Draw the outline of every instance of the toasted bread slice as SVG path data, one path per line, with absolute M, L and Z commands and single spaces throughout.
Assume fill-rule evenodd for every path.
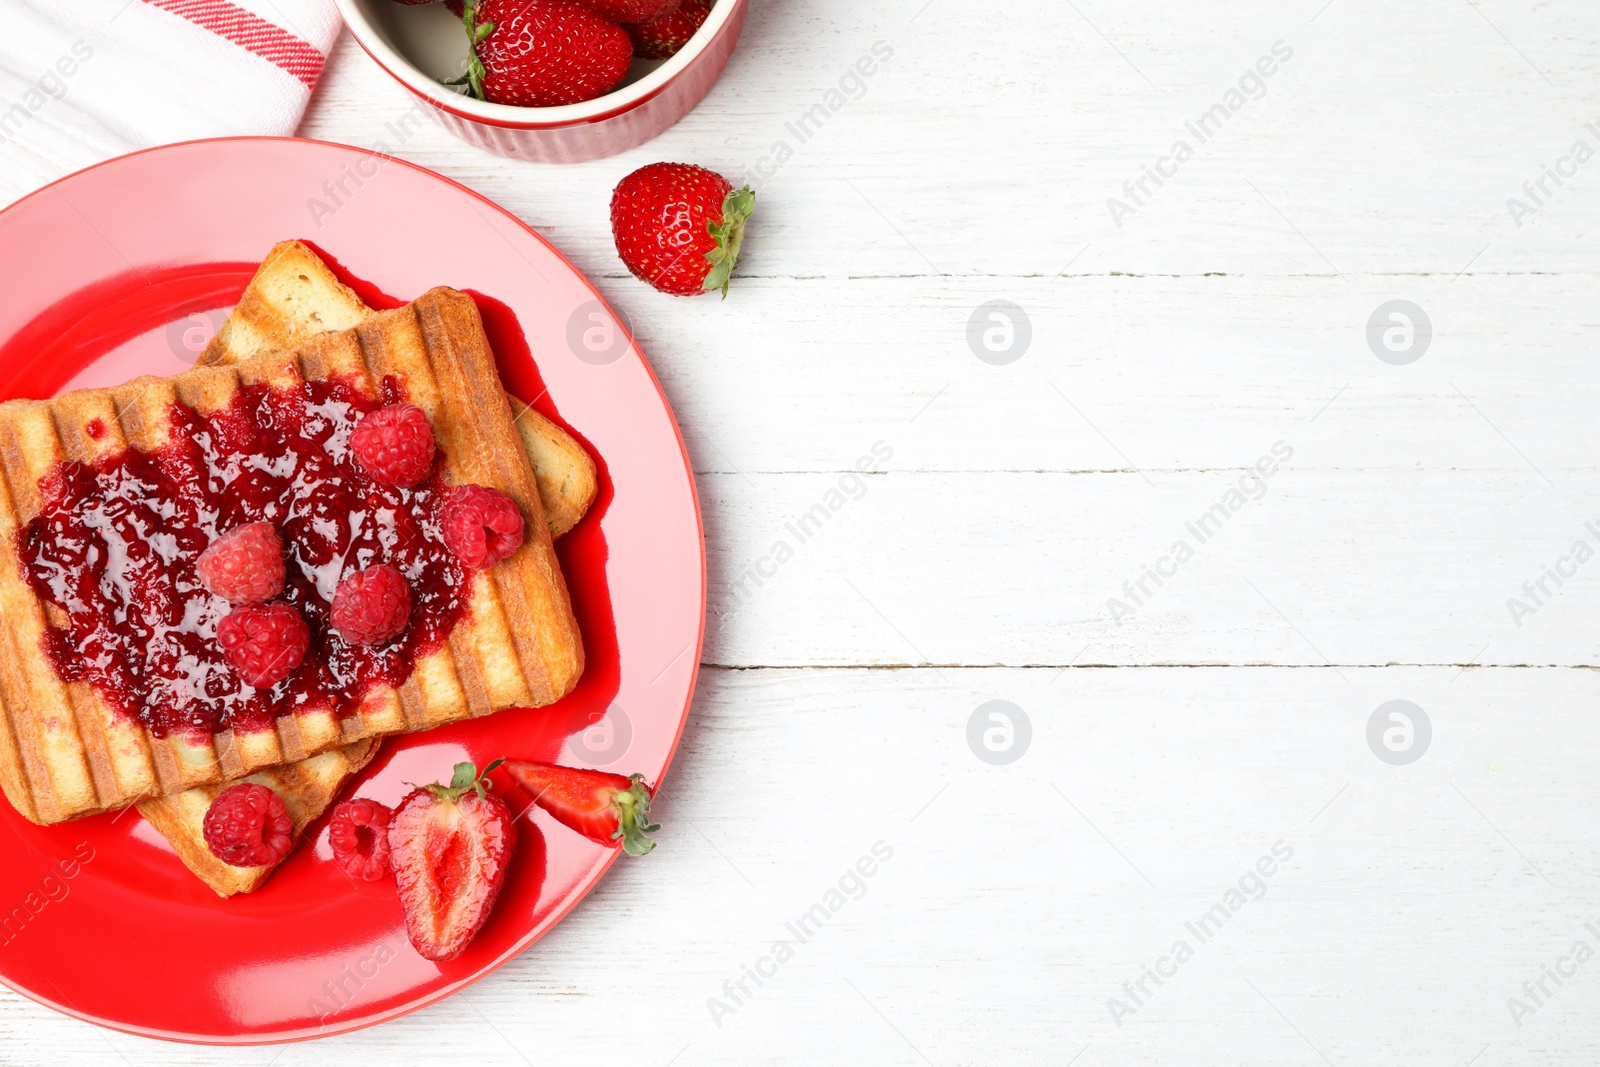
M 319 335 L 293 353 L 263 355 L 236 365 L 197 368 L 174 379 L 141 379 L 110 390 L 86 390 L 49 400 L 0 403 L 0 730 L 0 784 L 19 813 L 45 825 L 229 780 L 373 737 L 412 732 L 510 707 L 547 705 L 571 691 L 583 669 L 582 647 L 533 477 L 471 297 L 437 288 L 405 308 L 375 314 L 355 329 Z M 399 690 L 379 685 L 368 692 L 357 712 L 342 718 L 323 708 L 280 717 L 269 730 L 225 732 L 210 738 L 153 734 L 137 720 L 118 713 L 86 682 L 64 682 L 42 651 L 48 628 L 66 621 L 57 608 L 37 597 L 21 573 L 16 534 L 40 509 L 39 481 L 59 460 L 85 460 L 129 446 L 153 450 L 165 443 L 172 403 L 181 402 L 204 415 L 227 405 L 242 384 L 286 385 L 337 376 L 356 378 L 372 390 L 389 374 L 405 381 L 412 401 L 427 410 L 446 458 L 446 480 L 490 486 L 510 495 L 528 518 L 526 543 L 511 558 L 473 577 L 469 617 L 456 626 L 444 648 L 420 661 Z
M 256 891 L 270 876 L 277 866 L 243 868 L 231 866 L 214 856 L 205 841 L 203 827 L 205 816 L 216 795 L 233 783 L 200 786 L 177 794 L 139 801 L 138 812 L 168 839 L 182 862 L 221 897 Z M 381 742 L 371 738 L 281 767 L 265 769 L 241 780 L 266 786 L 283 798 L 294 826 L 296 844 L 308 826 L 332 804 L 346 784 L 376 756 Z
M 234 364 L 266 351 L 290 349 L 323 332 L 353 328 L 372 313 L 352 290 L 342 284 L 317 254 L 299 241 L 286 241 L 273 248 L 204 355 L 202 363 Z M 583 517 L 597 492 L 596 467 L 588 453 L 557 425 L 513 398 L 519 432 L 534 468 L 551 535 L 559 538 Z M 243 870 L 225 865 L 211 854 L 202 834 L 204 814 L 221 786 L 207 786 L 140 803 L 140 810 L 191 870 L 221 895 L 252 892 L 265 882 L 271 868 Z M 288 798 L 298 833 L 333 804 L 343 783 L 377 753 L 376 742 L 360 742 L 340 752 L 348 754 L 365 744 L 371 747 L 358 765 L 352 758 L 347 772 L 336 779 L 327 774 L 336 753 L 325 754 L 252 776 Z
M 227 320 L 199 359 L 202 364 L 233 364 L 266 352 L 294 349 L 319 333 L 351 329 L 373 313 L 352 290 L 341 282 L 315 252 L 299 241 L 285 241 L 273 247 Z M 532 463 L 552 536 L 559 539 L 581 520 L 595 498 L 598 485 L 595 461 L 571 435 L 523 401 L 511 398 L 520 437 Z

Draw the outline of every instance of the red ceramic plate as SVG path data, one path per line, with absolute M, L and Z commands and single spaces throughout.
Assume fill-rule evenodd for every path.
M 480 304 L 506 387 L 573 431 L 599 461 L 602 489 L 592 511 L 558 546 L 587 649 L 587 672 L 575 693 L 554 708 L 519 710 L 388 742 L 352 792 L 394 804 L 413 782 L 439 779 L 458 761 L 517 756 L 641 773 L 659 785 L 687 716 L 703 634 L 705 585 L 703 543 L 693 479 L 671 411 L 646 361 L 588 280 L 518 219 L 460 185 L 407 163 L 343 146 L 289 139 L 229 139 L 170 146 L 124 157 L 73 175 L 0 212 L 0 260 L 10 264 L 0 315 L 0 398 L 35 397 L 186 369 L 275 242 L 296 237 L 312 245 L 373 306 L 395 306 L 441 283 L 471 292 Z M 206 1043 L 249 1044 L 325 1036 L 382 1022 L 442 998 L 501 966 L 550 929 L 594 886 L 617 854 L 562 827 L 536 809 L 519 822 L 519 854 L 494 915 L 464 956 L 443 965 L 424 961 L 408 944 L 392 882 L 355 887 L 331 865 L 323 822 L 261 891 L 223 902 L 189 872 L 134 811 L 40 829 L 0 803 L 0 980 L 21 993 L 72 1016 L 141 1035 Z M 499 791 L 520 806 L 513 787 L 501 779 Z

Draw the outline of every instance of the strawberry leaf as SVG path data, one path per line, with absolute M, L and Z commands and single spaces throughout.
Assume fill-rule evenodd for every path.
M 426 789 L 441 799 L 453 802 L 458 801 L 469 791 L 475 791 L 480 799 L 484 799 L 492 785 L 487 778 L 487 774 L 501 764 L 504 760 L 496 760 L 485 767 L 482 773 L 478 772 L 474 764 L 470 762 L 463 762 L 455 765 L 451 782 L 449 786 L 434 783 L 421 787 Z
M 477 52 L 477 46 L 493 32 L 495 25 L 492 21 L 477 23 L 477 0 L 466 0 L 463 6 L 462 22 L 469 41 L 469 54 L 465 73 L 457 78 L 443 83 L 447 85 L 467 85 L 469 95 L 478 100 L 486 100 L 484 81 L 487 72 Z
M 748 186 L 728 192 L 723 207 L 723 216 L 721 222 L 707 222 L 708 233 L 717 241 L 716 247 L 706 254 L 710 269 L 704 284 L 706 290 L 720 289 L 726 300 L 732 276 L 740 255 L 745 225 L 755 210 L 756 195 Z
M 657 843 L 645 835 L 660 830 L 660 824 L 649 824 L 649 810 L 652 798 L 649 788 L 643 784 L 643 774 L 630 775 L 630 788 L 612 793 L 612 804 L 618 817 L 619 828 L 611 835 L 613 840 L 621 840 L 625 851 L 631 856 L 643 856 L 653 850 Z

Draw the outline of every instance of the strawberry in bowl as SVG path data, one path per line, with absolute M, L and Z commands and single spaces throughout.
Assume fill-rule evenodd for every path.
M 598 14 L 619 23 L 630 23 L 647 22 L 679 7 L 679 0 L 578 0 Z
M 464 8 L 463 17 L 471 52 L 466 73 L 455 82 L 467 85 L 475 98 L 499 104 L 527 107 L 546 107 L 580 103 L 603 95 L 617 86 L 627 74 L 633 61 L 633 43 L 619 24 L 572 0 L 484 0 Z
M 712 0 L 683 0 L 677 7 L 669 7 L 656 17 L 647 21 L 625 22 L 624 27 L 633 42 L 635 57 L 643 59 L 667 59 L 677 54 L 690 42 L 711 13 Z

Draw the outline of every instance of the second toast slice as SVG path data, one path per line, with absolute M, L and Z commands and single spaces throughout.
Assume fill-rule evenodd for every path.
M 138 812 L 170 842 L 181 861 L 221 897 L 258 890 L 276 870 L 276 866 L 234 867 L 212 853 L 204 837 L 204 820 L 211 803 L 225 787 L 222 783 L 193 788 L 176 794 L 139 801 Z M 325 812 L 348 782 L 376 757 L 382 742 L 372 738 L 286 765 L 262 770 L 242 780 L 267 787 L 283 798 L 293 824 L 294 837 L 297 845 L 309 826 Z
M 233 311 L 200 357 L 200 364 L 234 364 L 267 352 L 293 349 L 322 333 L 353 328 L 375 313 L 347 286 L 309 246 L 291 239 L 273 247 L 242 294 Z M 569 433 L 534 409 L 530 403 L 510 397 L 519 434 L 532 464 L 552 536 L 559 539 L 575 526 L 591 506 L 599 490 L 595 460 Z

